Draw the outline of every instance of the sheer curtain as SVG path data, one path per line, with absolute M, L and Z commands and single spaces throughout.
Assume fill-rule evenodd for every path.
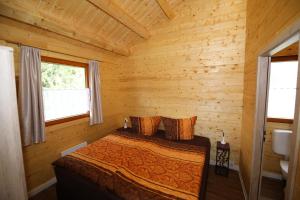
M 45 131 L 44 112 L 42 91 L 41 72 L 41 58 L 39 49 L 33 48 L 31 47 L 21 46 L 21 62 L 19 84 L 19 96 L 20 114 L 20 118 L 22 137 L 24 146 L 30 145 L 33 143 L 40 143 L 45 141 Z
M 90 97 L 90 125 L 99 124 L 99 123 L 103 123 L 102 104 L 101 93 L 101 88 L 99 63 L 96 61 L 89 61 L 89 77 Z
M 88 88 L 80 89 L 61 89 L 43 88 L 44 107 L 45 113 L 45 121 L 52 120 L 67 117 L 74 116 L 80 114 L 86 114 L 89 110 L 89 90 Z

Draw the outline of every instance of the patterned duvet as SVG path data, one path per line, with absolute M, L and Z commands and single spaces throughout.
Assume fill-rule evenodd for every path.
M 58 160 L 53 164 L 66 168 L 84 177 L 97 184 L 101 187 L 114 193 L 123 199 L 198 199 L 199 197 L 205 164 L 205 148 L 201 146 L 175 142 L 153 137 L 145 137 L 133 134 L 116 133 L 116 132 L 98 140 L 87 146 L 78 150 L 73 153 Z

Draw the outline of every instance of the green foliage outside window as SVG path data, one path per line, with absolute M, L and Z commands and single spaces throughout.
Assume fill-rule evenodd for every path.
M 42 76 L 42 84 L 43 88 L 60 89 L 80 89 L 85 88 L 85 69 L 80 67 L 74 67 L 66 65 L 51 63 L 42 62 L 41 66 Z

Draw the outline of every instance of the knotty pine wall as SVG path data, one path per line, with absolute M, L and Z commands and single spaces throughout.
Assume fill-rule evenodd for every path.
M 272 0 L 268 1 L 247 1 L 246 47 L 245 58 L 244 83 L 244 99 L 243 103 L 244 107 L 243 112 L 243 116 L 241 140 L 241 144 L 240 167 L 243 179 L 245 183 L 247 192 L 249 192 L 250 187 L 251 165 L 252 159 L 253 133 L 255 109 L 257 66 L 257 58 L 263 49 L 267 46 L 285 29 L 300 19 L 300 4 L 299 0 L 285 0 L 279 1 Z
M 117 75 L 118 68 L 122 68 L 121 61 L 123 57 L 103 51 L 99 49 L 43 30 L 2 17 L 0 17 L 0 44 L 10 46 L 14 48 L 16 74 L 19 70 L 19 46 L 5 42 L 9 41 L 17 42 L 45 49 L 62 52 L 73 55 L 86 57 L 103 61 L 101 64 L 101 74 L 104 123 L 100 125 L 93 126 L 89 126 L 88 122 L 88 118 L 57 125 L 46 127 L 46 143 L 38 144 L 23 148 L 27 186 L 29 191 L 43 183 L 54 177 L 53 169 L 51 163 L 60 157 L 60 152 L 68 148 L 84 141 L 91 142 L 103 136 L 112 130 L 122 125 L 122 112 L 120 82 Z M 87 62 L 87 60 L 61 54 L 55 53 L 48 51 L 42 51 L 42 55 L 50 56 L 82 62 Z
M 182 3 L 175 9 L 176 17 L 168 23 L 163 23 L 157 26 L 153 35 L 149 40 L 134 47 L 122 74 L 122 87 L 126 92 L 126 99 L 124 103 L 127 115 L 158 115 L 174 117 L 187 117 L 197 115 L 196 134 L 210 137 L 212 144 L 212 155 L 211 159 L 215 160 L 215 147 L 216 141 L 221 139 L 221 135 L 215 133 L 217 128 L 224 129 L 227 141 L 231 143 L 231 159 L 237 165 L 239 161 L 241 126 L 243 99 L 244 48 L 245 40 L 245 13 L 246 5 L 244 0 L 230 0 L 226 1 L 212 0 L 190 0 Z

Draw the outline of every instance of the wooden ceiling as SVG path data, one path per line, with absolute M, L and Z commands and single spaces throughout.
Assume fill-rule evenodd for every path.
M 273 57 L 289 56 L 294 56 L 298 55 L 299 43 L 298 41 L 280 51 L 272 56 Z
M 103 49 L 127 56 L 130 54 L 130 47 L 139 42 L 147 40 L 151 37 L 151 30 L 159 23 L 163 21 L 170 20 L 175 16 L 174 8 L 184 0 L 0 0 L 0 15 L 19 21 L 44 29 L 57 33 L 64 36 L 84 42 Z

